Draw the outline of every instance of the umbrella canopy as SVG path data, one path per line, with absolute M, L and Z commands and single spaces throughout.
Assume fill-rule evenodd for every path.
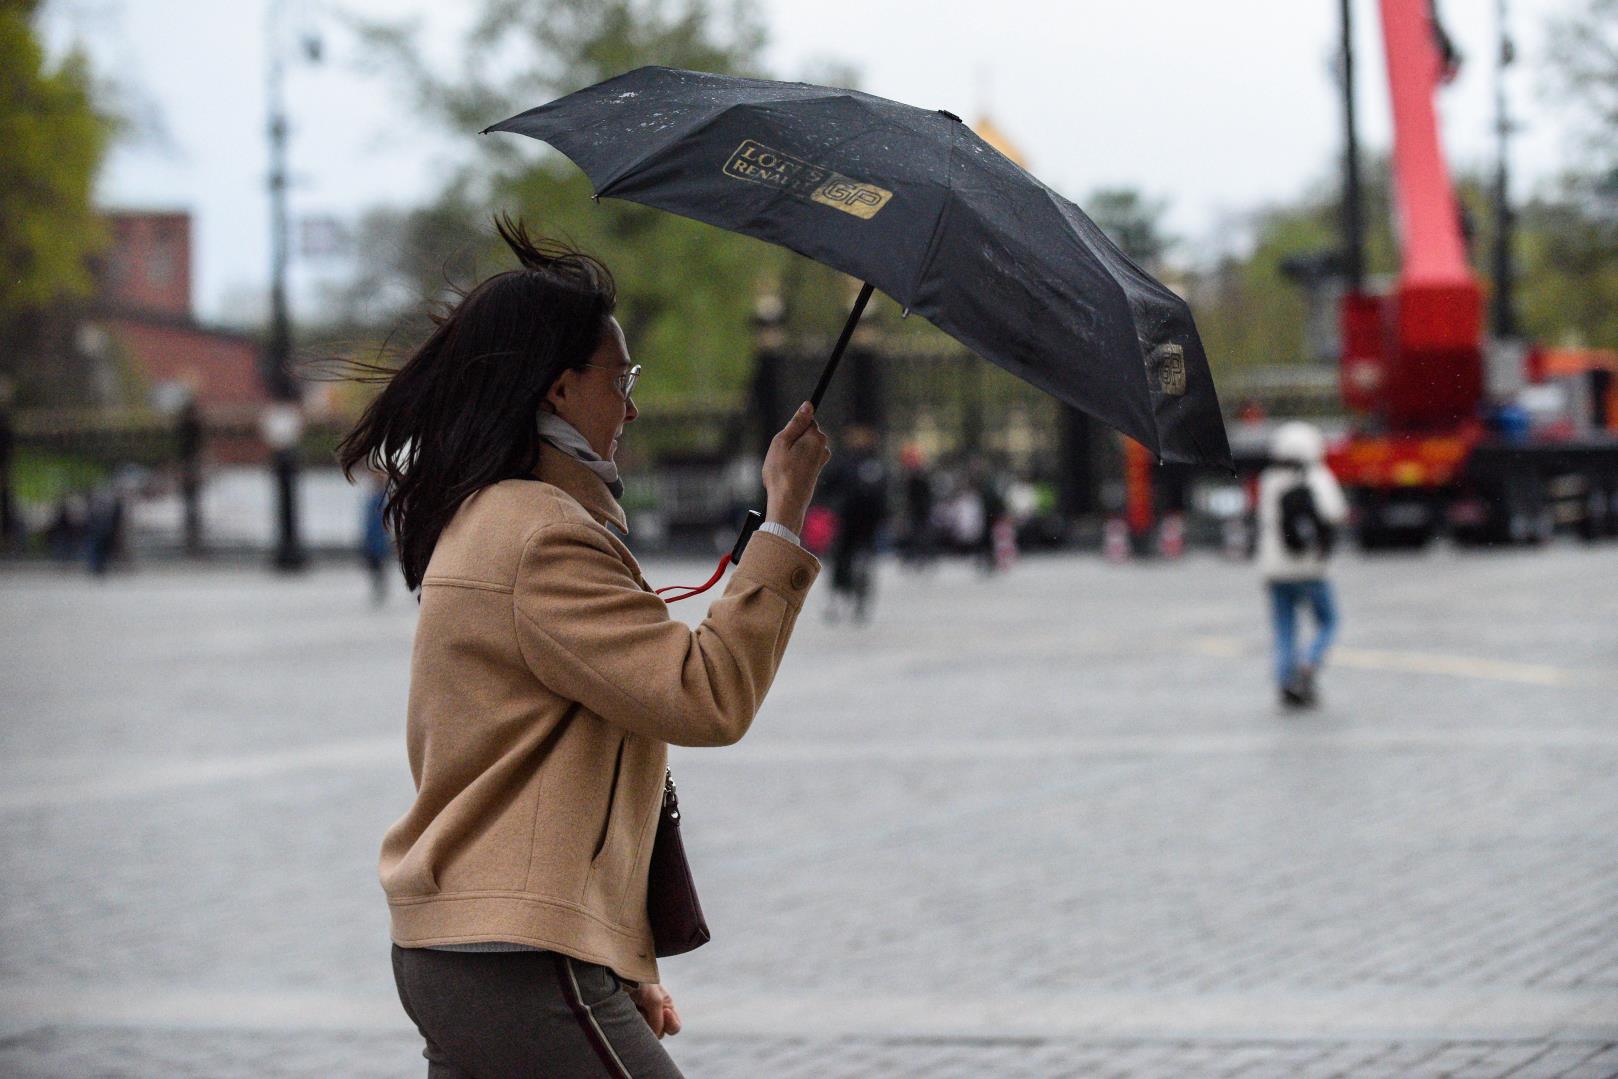
M 1166 460 L 1230 466 L 1228 443 L 1204 352 L 1187 304 L 1127 258 L 1082 211 L 991 147 L 954 116 L 848 90 L 644 66 L 486 128 L 524 134 L 554 145 L 586 173 L 598 194 L 638 202 L 781 245 L 870 284 L 924 317 L 983 358 L 1129 435 Z

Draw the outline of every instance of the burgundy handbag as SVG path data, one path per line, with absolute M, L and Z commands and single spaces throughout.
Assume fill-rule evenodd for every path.
M 657 957 L 673 956 L 694 950 L 711 939 L 686 858 L 680 831 L 680 811 L 671 771 L 666 771 L 665 789 L 648 876 L 647 908 Z

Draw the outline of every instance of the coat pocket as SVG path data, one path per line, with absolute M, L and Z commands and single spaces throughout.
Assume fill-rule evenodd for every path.
M 607 805 L 592 853 L 592 866 L 601 857 L 611 830 L 614 816 L 620 801 L 619 790 L 626 740 L 621 738 L 616 755 L 608 794 Z

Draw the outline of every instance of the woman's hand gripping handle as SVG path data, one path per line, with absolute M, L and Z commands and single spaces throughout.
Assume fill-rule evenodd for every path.
M 815 419 L 813 406 L 806 401 L 772 440 L 762 466 L 762 480 L 767 493 L 765 521 L 778 523 L 798 534 L 802 533 L 805 519 L 821 470 L 830 457 L 829 441 Z

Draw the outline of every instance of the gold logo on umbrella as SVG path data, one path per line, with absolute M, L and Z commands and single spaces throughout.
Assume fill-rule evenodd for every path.
M 862 219 L 870 219 L 888 203 L 893 193 L 886 189 L 859 181 L 748 139 L 744 141 L 728 159 L 723 169 L 725 174 L 734 178 L 778 188 L 792 195 L 829 206 Z
M 1147 361 L 1149 387 L 1166 395 L 1183 396 L 1187 390 L 1187 375 L 1183 347 L 1177 344 L 1165 343 L 1154 350 Z

